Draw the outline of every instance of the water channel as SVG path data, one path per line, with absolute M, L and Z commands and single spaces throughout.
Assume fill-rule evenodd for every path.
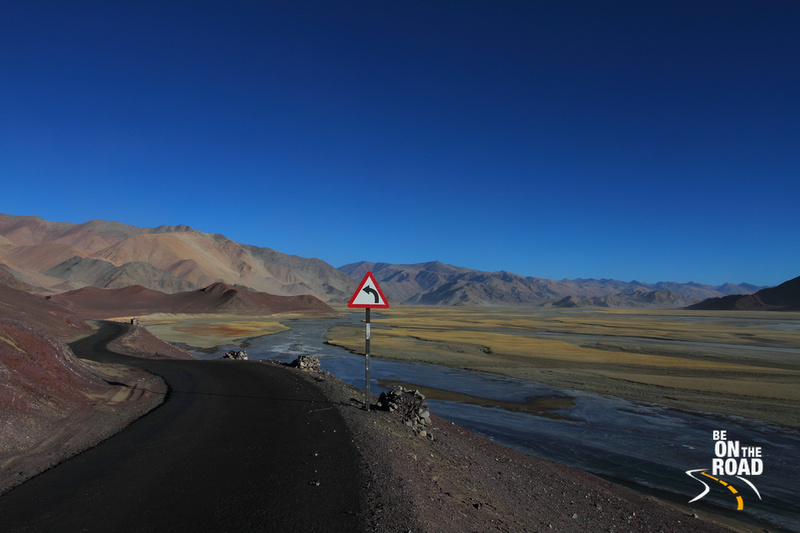
M 752 522 L 771 529 L 800 531 L 800 515 L 796 507 L 800 492 L 800 432 L 751 420 L 674 409 L 553 387 L 508 377 L 428 365 L 371 358 L 371 391 L 378 394 L 389 383 L 412 384 L 425 390 L 432 411 L 442 417 L 505 446 L 591 472 L 611 480 L 685 505 L 705 489 L 701 483 L 687 475 L 687 470 L 710 469 L 714 453 L 713 431 L 725 430 L 729 440 L 739 440 L 742 446 L 761 447 L 764 473 L 756 476 L 744 476 L 753 486 L 732 476 L 725 478 L 739 490 L 744 502 L 744 511 L 736 512 L 736 501 L 731 493 L 720 486 L 711 486 L 708 495 L 690 505 Z M 324 343 L 323 335 L 336 320 L 356 324 L 361 317 L 356 314 L 337 319 L 305 319 L 285 322 L 292 330 L 251 340 L 247 349 L 250 359 L 272 359 L 290 362 L 300 355 L 311 355 L 320 358 L 322 369 L 359 388 L 364 389 L 364 357 Z M 214 354 L 195 353 L 198 358 L 220 357 L 231 346 L 224 346 Z

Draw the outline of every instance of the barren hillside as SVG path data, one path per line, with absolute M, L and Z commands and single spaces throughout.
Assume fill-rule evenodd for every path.
M 356 285 L 349 277 L 320 260 L 287 255 L 265 248 L 239 244 L 221 235 L 200 232 L 187 226 L 162 226 L 155 228 L 139 228 L 115 222 L 95 221 L 78 224 L 48 222 L 37 217 L 22 217 L 0 214 L 0 263 L 13 269 L 12 274 L 19 281 L 57 293 L 86 287 L 117 288 L 134 285 L 171 293 L 184 292 L 220 282 L 284 296 L 311 295 L 326 301 L 345 302 Z

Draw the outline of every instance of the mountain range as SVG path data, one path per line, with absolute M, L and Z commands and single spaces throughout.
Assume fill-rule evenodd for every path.
M 483 272 L 434 262 L 406 265 L 364 262 L 345 265 L 339 269 L 355 279 L 361 279 L 368 270 L 372 272 L 388 299 L 413 304 L 444 305 L 521 305 L 559 307 L 613 307 L 674 308 L 686 306 L 705 299 L 733 294 L 749 294 L 760 288 L 749 284 L 712 286 L 693 283 L 662 282 L 654 284 L 635 281 L 627 282 L 609 279 L 594 279 L 554 280 L 523 276 L 507 272 Z
M 184 225 L 141 228 L 120 223 L 95 220 L 79 224 L 52 222 L 36 217 L 0 214 L 0 283 L 23 290 L 45 294 L 63 293 L 86 287 L 119 289 L 136 285 L 169 294 L 197 291 L 217 283 L 282 296 L 311 295 L 331 304 L 346 303 L 365 273 L 371 270 L 390 302 L 426 305 L 515 305 L 565 307 L 627 307 L 674 308 L 687 306 L 708 299 L 738 294 L 749 295 L 763 288 L 747 284 L 711 286 L 694 283 L 659 282 L 654 284 L 603 279 L 553 280 L 522 276 L 507 272 L 485 272 L 444 264 L 437 261 L 415 264 L 355 263 L 336 268 L 320 260 L 284 254 L 272 249 L 238 243 L 222 235 L 202 232 Z

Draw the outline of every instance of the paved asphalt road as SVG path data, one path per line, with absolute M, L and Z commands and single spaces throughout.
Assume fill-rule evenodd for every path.
M 71 346 L 80 357 L 140 367 L 164 377 L 171 389 L 164 404 L 101 444 L 36 477 L 0 497 L 0 531 L 232 531 L 335 531 L 350 532 L 364 530 L 356 452 L 342 418 L 313 386 L 286 369 L 256 362 L 152 360 L 121 356 L 104 349 L 107 341 L 122 332 L 126 326 L 105 324 L 98 333 Z

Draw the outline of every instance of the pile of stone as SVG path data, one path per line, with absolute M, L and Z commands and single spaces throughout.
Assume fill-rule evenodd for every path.
M 321 368 L 320 362 L 318 358 L 311 356 L 300 355 L 292 362 L 290 366 L 306 371 L 315 372 L 319 372 Z
M 415 431 L 419 436 L 424 437 L 433 438 L 431 431 L 432 424 L 428 407 L 424 394 L 417 390 L 407 389 L 401 386 L 397 386 L 388 392 L 382 392 L 377 403 L 378 407 L 396 414 L 401 417 L 404 423 Z
M 226 353 L 223 357 L 223 359 L 245 360 L 249 359 L 248 358 L 246 351 L 242 350 L 231 350 Z

